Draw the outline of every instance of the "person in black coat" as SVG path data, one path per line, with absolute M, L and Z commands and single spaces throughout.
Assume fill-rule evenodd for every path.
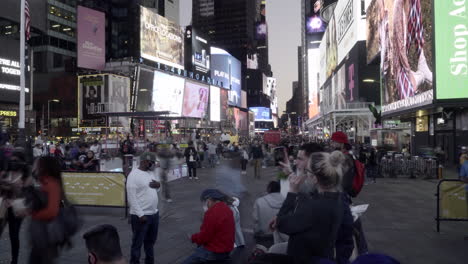
M 284 168 L 286 174 L 289 174 L 290 190 L 277 216 L 276 222 L 274 224 L 279 232 L 289 235 L 289 240 L 287 250 L 287 254 L 293 258 L 295 263 L 311 263 L 314 259 L 321 258 L 333 259 L 335 246 L 345 213 L 349 216 L 349 206 L 346 205 L 340 190 L 341 180 L 343 176 L 343 165 L 345 161 L 345 155 L 339 151 L 335 151 L 330 154 L 322 152 L 318 153 L 313 153 L 310 158 L 308 165 L 303 172 L 299 171 L 296 174 L 289 170 L 289 164 L 281 163 Z M 309 194 L 299 193 L 299 187 L 308 176 L 312 181 L 316 182 L 318 192 Z M 346 234 L 351 235 L 351 232 L 343 232 Z
M 198 153 L 194 146 L 192 141 L 191 141 L 187 144 L 189 145 L 188 148 L 185 149 L 184 155 L 186 159 L 187 167 L 188 167 L 189 179 L 193 179 L 193 177 L 197 180 L 199 179 L 197 176 L 196 171 L 197 163 L 199 156 L 198 158 Z

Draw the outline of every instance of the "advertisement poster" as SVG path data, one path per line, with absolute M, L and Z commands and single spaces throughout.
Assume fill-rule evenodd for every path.
M 224 50 L 217 48 L 211 47 L 211 54 L 212 58 L 211 63 L 211 78 L 220 83 L 221 87 L 226 89 L 230 89 L 231 91 L 229 94 L 229 104 L 231 105 L 241 107 L 241 62 Z
M 77 67 L 98 70 L 103 70 L 105 67 L 105 53 L 106 49 L 105 44 L 105 13 L 80 6 L 77 6 Z
M 154 71 L 154 78 L 152 100 L 149 111 L 169 111 L 171 112 L 170 116 L 181 116 L 182 110 L 182 104 L 184 97 L 184 78 L 177 77 L 157 71 Z
M 107 83 L 109 88 L 109 105 L 108 112 L 118 112 L 122 113 L 126 112 L 130 112 L 130 78 L 121 76 L 113 75 L 108 75 Z M 129 118 L 125 117 L 109 117 L 109 125 L 112 127 L 130 127 Z
M 248 113 L 240 110 L 238 112 L 238 126 L 237 126 L 239 131 L 246 132 L 249 130 Z
M 337 51 L 336 32 L 335 17 L 333 16 L 328 26 L 326 33 L 324 37 L 326 45 L 326 76 L 327 78 L 331 76 L 337 65 Z
M 106 118 L 98 114 L 102 113 L 107 112 L 108 95 L 108 91 L 106 91 L 105 80 L 105 75 L 90 75 L 86 76 L 78 76 L 78 90 L 79 96 L 78 107 L 79 127 L 87 127 L 106 126 Z
M 0 43 L 2 43 L 0 50 L 0 102 L 11 103 L 18 104 L 19 100 L 20 90 L 20 73 L 19 50 L 19 41 L 15 39 L 0 36 Z M 30 98 L 29 90 L 30 82 L 29 78 L 30 76 L 30 66 L 25 67 L 26 74 L 25 87 L 25 100 L 26 104 L 29 104 Z
M 241 108 L 247 108 L 247 92 L 245 91 L 241 91 Z
M 383 13 L 379 12 L 385 10 L 383 9 L 378 10 L 377 8 L 380 8 L 381 0 L 375 0 L 370 3 L 367 12 L 367 32 L 366 44 L 367 46 L 367 63 L 371 63 L 378 55 L 380 51 L 380 31 L 379 33 L 380 27 L 380 20 L 386 21 L 389 19 L 385 17 L 389 16 L 387 13 Z M 386 25 L 382 29 L 388 26 Z
M 326 30 L 327 24 L 322 18 L 320 14 L 320 13 L 322 9 L 322 0 L 307 0 L 306 5 L 306 30 L 307 34 L 323 33 Z
M 63 172 L 62 175 L 64 190 L 67 197 L 73 205 L 107 206 L 124 207 L 125 205 L 125 176 L 121 173 L 102 172 L 98 173 L 85 173 Z
M 144 7 L 140 7 L 141 14 L 140 17 L 140 47 L 141 57 L 150 60 L 158 62 L 174 67 L 184 69 L 184 31 L 179 25 L 158 14 L 152 10 Z
M 378 23 L 373 22 L 369 34 L 379 34 L 379 46 L 381 62 L 382 96 L 382 113 L 386 114 L 432 103 L 433 95 L 433 66 L 432 59 L 433 47 L 432 32 L 433 28 L 432 17 L 432 0 L 376 0 L 375 6 L 367 10 L 374 13 L 367 13 L 374 20 L 378 20 Z
M 218 122 L 221 121 L 221 102 L 220 104 L 221 97 L 220 88 L 214 86 L 210 86 L 210 121 Z
M 318 77 L 320 69 L 319 60 L 316 58 L 319 58 L 319 49 L 317 48 L 315 49 L 308 49 L 308 53 L 308 92 L 309 99 L 308 97 L 309 118 L 313 118 L 319 114 L 319 93 L 318 95 L 319 88 Z
M 152 108 L 152 99 L 154 80 L 155 73 L 151 70 L 140 68 L 139 68 L 137 84 L 138 86 L 138 91 L 136 101 L 136 111 L 140 112 L 155 111 Z
M 435 59 L 437 72 L 436 87 L 436 99 L 453 99 L 468 98 L 468 52 L 467 54 L 468 30 L 467 20 L 468 1 L 434 1 L 435 29 Z
M 190 26 L 187 26 L 185 36 L 186 38 L 185 53 L 192 61 L 188 61 L 189 65 L 185 65 L 193 72 L 205 75 L 210 75 L 210 58 L 211 60 L 210 51 L 210 45 L 207 37 L 197 30 Z
M 182 116 L 187 117 L 204 118 L 206 114 L 208 105 L 209 93 L 209 87 L 205 85 L 199 84 L 194 82 L 186 81 L 185 84 L 185 92 L 183 104 L 183 111 Z
M 224 121 L 228 119 L 228 109 L 229 111 L 228 102 L 228 90 L 224 89 L 220 89 L 220 93 L 221 97 L 220 101 L 221 107 L 221 114 L 220 112 L 221 120 L 223 120 Z
M 271 113 L 270 109 L 265 107 L 250 107 L 249 110 L 253 112 L 255 115 L 255 121 L 270 121 L 272 120 Z

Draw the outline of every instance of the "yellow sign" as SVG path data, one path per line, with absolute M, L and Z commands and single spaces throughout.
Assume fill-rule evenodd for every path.
M 125 176 L 121 173 L 104 172 L 84 173 L 64 172 L 62 174 L 64 187 L 66 196 L 73 204 L 78 205 L 110 206 L 114 206 L 125 207 Z
M 457 181 L 443 181 L 440 186 L 440 218 L 463 219 L 468 219 L 468 208 L 466 198 L 465 183 Z
M 17 112 L 16 111 L 0 110 L 0 116 L 15 117 L 17 116 Z

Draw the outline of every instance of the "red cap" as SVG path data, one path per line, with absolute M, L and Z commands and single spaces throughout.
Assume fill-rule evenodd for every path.
M 332 134 L 331 140 L 336 142 L 339 143 L 349 144 L 348 138 L 346 134 L 340 131 L 339 131 Z

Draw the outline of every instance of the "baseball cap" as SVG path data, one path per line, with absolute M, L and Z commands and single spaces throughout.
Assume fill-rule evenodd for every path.
M 333 141 L 340 143 L 349 144 L 348 138 L 346 134 L 340 131 L 336 131 L 338 132 L 333 133 L 331 139 Z
M 143 152 L 145 153 L 141 154 L 140 159 L 142 161 L 146 161 L 144 160 L 156 162 L 156 155 L 154 153 L 150 152 Z
M 217 200 L 221 200 L 225 198 L 227 196 L 218 190 L 216 189 L 207 189 L 203 191 L 200 198 L 203 201 L 209 199 L 209 198 Z

